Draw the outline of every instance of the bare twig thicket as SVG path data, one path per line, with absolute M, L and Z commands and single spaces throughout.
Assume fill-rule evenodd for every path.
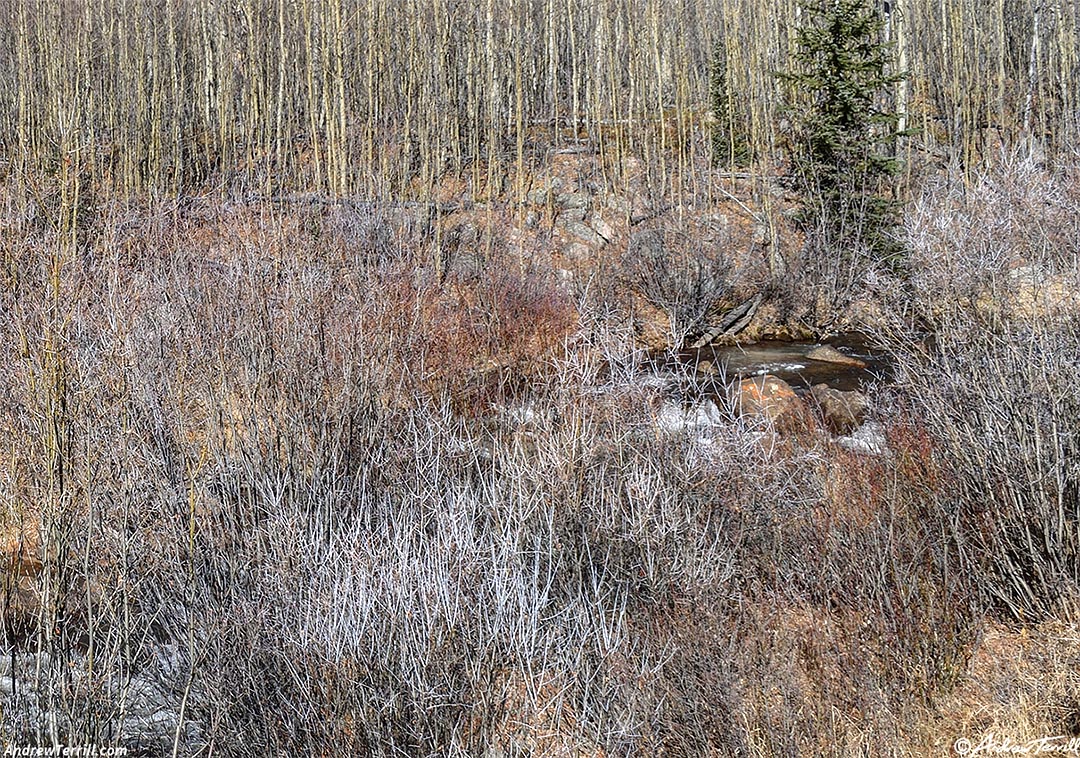
M 36 5 L 7 0 L 0 4 L 0 152 L 10 172 L 58 162 L 61 142 L 82 147 L 80 163 L 94 183 L 127 193 L 144 189 L 168 192 L 221 185 L 256 193 L 296 190 L 381 197 L 430 199 L 446 174 L 466 176 L 473 200 L 525 196 L 530 168 L 552 148 L 584 146 L 601 151 L 610 182 L 619 182 L 623 155 L 643 157 L 657 192 L 709 194 L 694 166 L 709 158 L 710 92 L 726 92 L 731 107 L 722 115 L 746 141 L 759 166 L 776 157 L 777 119 L 791 93 L 773 74 L 787 68 L 789 49 L 799 16 L 796 2 L 748 0 L 601 0 L 344 2 L 340 0 L 242 0 L 238 2 L 65 2 Z M 918 144 L 966 166 L 1001 145 L 1034 138 L 1052 152 L 1077 137 L 1080 10 L 1069 1 L 904 0 L 891 3 L 884 34 L 897 45 L 896 67 L 912 75 L 892 93 L 905 128 L 919 129 Z M 727 82 L 709 81 L 720 71 Z
M 16 745 L 125 745 L 132 755 L 835 755 L 919 755 L 928 714 L 963 676 L 987 614 L 1025 621 L 1063 614 L 1077 598 L 1077 324 L 1055 309 L 1077 291 L 1076 177 L 1020 161 L 982 182 L 930 182 L 908 221 L 909 283 L 877 270 L 894 323 L 880 330 L 902 360 L 898 386 L 877 411 L 888 436 L 888 455 L 857 455 L 808 428 L 788 433 L 716 408 L 710 424 L 671 430 L 656 419 L 678 399 L 633 376 L 632 338 L 598 279 L 561 280 L 551 264 L 492 243 L 481 276 L 431 267 L 431 234 L 389 221 L 393 201 L 439 200 L 444 178 L 462 179 L 472 200 L 525 197 L 530 170 L 556 149 L 596 150 L 615 186 L 626 157 L 639 157 L 656 192 L 710 197 L 708 113 L 710 75 L 723 70 L 758 169 L 773 159 L 795 3 L 544 0 L 540 2 L 19 2 L 0 0 L 0 251 L 0 506 L 3 637 L 0 659 L 0 737 Z M 893 93 L 924 148 L 968 171 L 978 154 L 1030 138 L 1057 156 L 1076 138 L 1076 10 L 1069 3 L 898 3 L 886 29 L 911 77 Z M 688 243 L 695 266 L 634 273 L 655 287 L 685 324 L 733 294 L 723 259 Z M 349 203 L 233 202 L 306 192 L 353 197 Z
M 901 392 L 936 442 L 934 456 L 953 472 L 942 507 L 964 567 L 986 602 L 1019 622 L 1076 615 L 1080 588 L 1077 524 L 1080 520 L 1080 437 L 1080 365 L 1076 359 L 1080 335 L 1077 310 L 1080 287 L 1080 184 L 1074 167 L 1049 173 L 1029 154 L 1008 155 L 971 185 L 955 174 L 934 181 L 908 214 L 906 237 L 912 256 L 911 280 L 893 291 L 908 293 L 889 302 L 907 326 L 890 336 L 905 369 Z
M 62 258 L 57 298 L 66 303 L 64 328 L 54 328 L 45 254 L 59 244 L 55 231 L 25 219 L 7 240 L 3 332 L 4 523 L 42 541 L 42 567 L 31 594 L 13 592 L 26 577 L 8 568 L 0 730 L 19 744 L 124 744 L 136 755 L 478 755 L 707 753 L 847 755 L 855 743 L 882 755 L 902 744 L 915 712 L 958 676 L 974 626 L 939 524 L 923 519 L 928 498 L 890 458 L 832 458 L 819 439 L 776 438 L 768 428 L 726 415 L 703 433 L 666 430 L 656 423 L 657 391 L 627 380 L 626 336 L 588 317 L 598 306 L 574 299 L 541 270 L 442 283 L 417 271 L 418 243 L 386 234 L 384 221 L 341 208 L 310 209 L 299 217 L 259 207 L 167 203 L 108 216 L 82 255 Z M 900 434 L 895 442 L 903 465 L 921 465 L 919 449 Z

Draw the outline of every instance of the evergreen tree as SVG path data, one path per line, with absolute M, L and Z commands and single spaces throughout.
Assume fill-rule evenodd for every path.
M 737 109 L 731 92 L 728 74 L 727 54 L 728 40 L 722 30 L 721 39 L 714 47 L 710 70 L 710 102 L 713 118 L 711 136 L 713 160 L 714 165 L 726 167 L 745 166 L 750 162 L 750 151 L 745 126 L 737 115 Z
M 818 0 L 803 7 L 804 21 L 797 32 L 793 71 L 782 76 L 795 86 L 803 100 L 790 146 L 793 175 L 803 203 L 801 218 L 810 242 L 820 252 L 838 253 L 866 250 L 885 258 L 895 258 L 899 251 L 888 232 L 895 222 L 895 204 L 890 197 L 891 183 L 900 166 L 890 150 L 897 136 L 898 114 L 887 106 L 887 92 L 905 75 L 888 71 L 893 49 L 883 39 L 884 19 L 868 0 Z

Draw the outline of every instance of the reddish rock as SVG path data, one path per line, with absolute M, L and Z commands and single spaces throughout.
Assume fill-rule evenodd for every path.
M 806 406 L 788 383 L 770 374 L 743 380 L 732 387 L 732 401 L 739 414 L 761 416 L 778 423 L 798 422 L 806 419 Z

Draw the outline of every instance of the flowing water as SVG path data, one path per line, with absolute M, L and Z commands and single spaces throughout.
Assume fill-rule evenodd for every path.
M 738 379 L 769 374 L 784 380 L 798 391 L 804 391 L 817 384 L 824 384 L 842 391 L 861 390 L 873 384 L 888 381 L 891 375 L 891 362 L 889 356 L 869 343 L 863 334 L 856 333 L 839 334 L 822 342 L 803 342 L 765 341 L 725 346 L 709 346 L 696 350 L 688 350 L 679 354 L 678 361 L 684 365 L 701 366 L 709 361 L 718 372 L 715 380 L 726 383 Z M 845 356 L 858 360 L 863 365 L 854 365 L 813 359 L 808 355 L 815 349 L 824 346 L 833 347 Z

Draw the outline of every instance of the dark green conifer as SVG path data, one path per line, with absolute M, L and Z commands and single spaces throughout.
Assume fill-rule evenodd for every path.
M 794 70 L 782 76 L 794 84 L 801 102 L 796 105 L 793 132 L 789 146 L 793 179 L 803 201 L 801 219 L 811 244 L 820 252 L 836 254 L 864 250 L 886 259 L 895 259 L 900 252 L 890 233 L 895 224 L 896 206 L 890 190 L 900 165 L 892 150 L 897 134 L 898 114 L 890 106 L 889 90 L 905 76 L 891 70 L 892 46 L 883 40 L 884 18 L 869 0 L 816 0 L 803 7 L 803 21 L 795 37 Z

